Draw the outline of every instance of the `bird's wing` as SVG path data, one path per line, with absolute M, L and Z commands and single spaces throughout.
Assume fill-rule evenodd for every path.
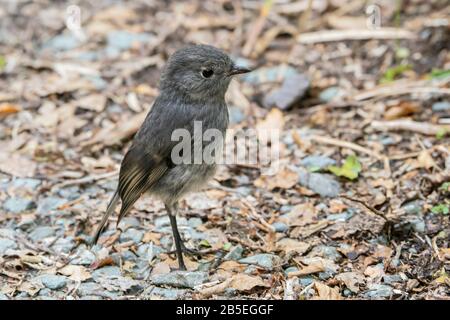
M 166 155 L 150 154 L 146 153 L 144 148 L 140 147 L 139 144 L 132 146 L 128 151 L 123 159 L 120 171 L 118 189 L 118 193 L 122 201 L 122 205 L 117 223 L 126 215 L 133 205 L 139 198 L 144 193 L 156 182 L 158 181 L 168 168 L 165 158 Z

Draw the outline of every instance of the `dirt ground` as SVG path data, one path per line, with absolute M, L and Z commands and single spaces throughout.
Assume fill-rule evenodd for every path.
M 449 299 L 450 283 L 449 215 L 450 203 L 450 8 L 447 1 L 266 0 L 262 1 L 70 1 L 1 1 L 0 7 L 0 299 Z M 227 96 L 232 129 L 239 131 L 254 129 L 260 134 L 271 130 L 281 130 L 279 169 L 271 176 L 263 175 L 260 165 L 224 164 L 206 190 L 189 196 L 181 202 L 180 230 L 188 246 L 208 252 L 202 256 L 185 256 L 189 273 L 177 272 L 170 226 L 162 202 L 143 197 L 116 230 L 114 216 L 99 245 L 92 248 L 88 245 L 115 188 L 120 161 L 158 93 L 159 74 L 167 58 L 177 49 L 191 43 L 207 43 L 225 50 L 238 62 L 255 70 L 232 81 Z

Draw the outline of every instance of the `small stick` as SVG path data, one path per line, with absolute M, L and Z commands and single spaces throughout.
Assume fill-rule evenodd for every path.
M 385 215 L 384 213 L 379 210 L 378 210 L 367 204 L 363 201 L 362 200 L 353 198 L 348 196 L 344 194 L 341 194 L 340 197 L 348 200 L 356 202 L 361 204 L 366 208 L 378 216 L 379 216 L 386 221 L 390 221 L 389 220 Z
M 82 178 L 69 180 L 56 184 L 52 187 L 52 191 L 57 190 L 55 189 L 60 189 L 63 187 L 74 185 L 86 184 L 98 181 L 115 177 L 118 175 L 118 172 L 114 171 L 113 172 L 109 172 L 101 174 L 95 175 L 90 175 Z
M 311 137 L 311 140 L 315 140 L 317 142 L 341 147 L 350 149 L 364 153 L 369 155 L 379 160 L 383 160 L 385 157 L 378 153 L 363 147 L 357 144 L 332 138 L 330 137 L 324 137 L 315 135 Z

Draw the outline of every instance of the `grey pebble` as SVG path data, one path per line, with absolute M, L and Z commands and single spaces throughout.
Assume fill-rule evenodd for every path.
M 240 244 L 239 244 L 235 246 L 224 256 L 224 260 L 237 260 L 241 259 L 244 249 Z
M 337 162 L 333 159 L 322 155 L 311 155 L 304 158 L 300 161 L 301 165 L 302 165 L 307 168 L 314 167 L 321 169 L 325 168 L 331 165 L 335 165 L 336 163 Z
M 58 275 L 42 275 L 38 277 L 40 282 L 47 288 L 54 290 L 57 290 L 62 288 L 66 286 L 67 280 L 68 279 L 64 276 Z
M 436 112 L 443 111 L 449 111 L 450 109 L 450 102 L 448 101 L 441 101 L 439 102 L 435 102 L 432 106 L 432 111 Z
M 16 242 L 10 239 L 2 238 L 0 238 L 0 256 L 4 254 L 5 254 L 8 249 L 16 249 L 17 247 L 17 246 Z
M 370 284 L 369 286 L 369 290 L 368 290 L 364 293 L 364 297 L 367 298 L 372 299 L 383 298 L 387 298 L 391 296 L 393 292 L 393 288 L 387 285 L 379 284 Z
M 155 275 L 151 277 L 152 284 L 157 285 L 166 285 L 181 288 L 193 288 L 207 281 L 209 275 L 205 272 L 193 271 L 195 272 L 185 271 L 174 271 L 167 274 L 161 274 Z
M 341 91 L 339 87 L 329 87 L 321 92 L 320 91 L 319 98 L 322 102 L 327 103 L 331 101 L 335 98 L 339 96 L 341 93 Z
M 88 250 L 84 248 L 79 248 L 81 249 L 78 249 L 71 261 L 71 264 L 78 265 L 91 265 L 96 259 L 96 258 L 95 254 Z
M 30 239 L 31 239 L 35 242 L 39 241 L 44 239 L 55 235 L 55 231 L 52 227 L 46 226 L 37 226 L 29 235 Z
M 35 202 L 29 199 L 18 197 L 13 197 L 8 199 L 4 202 L 3 207 L 6 211 L 14 213 L 18 213 L 29 210 L 35 208 Z
M 43 199 L 38 202 L 37 213 L 42 214 L 46 214 L 50 213 L 50 211 L 54 210 L 67 202 L 67 200 L 54 196 L 50 196 Z
M 134 228 L 130 228 L 125 231 L 126 232 L 121 233 L 120 238 L 119 237 L 120 242 L 126 242 L 131 241 L 136 244 L 138 244 L 142 239 L 144 235 L 144 232 L 136 229 Z
M 274 222 L 272 225 L 274 228 L 276 232 L 278 232 L 282 233 L 286 232 L 289 228 L 285 223 L 281 222 Z
M 313 191 L 323 197 L 335 197 L 339 195 L 341 187 L 339 182 L 332 176 L 328 174 L 314 173 L 310 173 L 303 169 L 298 169 L 299 177 L 299 184 Z
M 106 266 L 92 272 L 92 277 L 95 281 L 99 280 L 103 277 L 109 278 L 114 277 L 121 276 L 121 272 L 119 267 L 115 266 Z
M 281 259 L 277 256 L 272 254 L 268 254 L 264 253 L 265 254 L 259 254 L 247 257 L 239 260 L 240 263 L 249 264 L 253 264 L 262 267 L 266 269 L 271 270 L 280 265 L 281 263 Z
M 177 289 L 165 288 L 154 287 L 150 288 L 150 292 L 145 295 L 151 297 L 157 296 L 155 297 L 160 297 L 171 300 L 179 299 L 183 298 L 186 294 L 188 290 L 182 289 Z

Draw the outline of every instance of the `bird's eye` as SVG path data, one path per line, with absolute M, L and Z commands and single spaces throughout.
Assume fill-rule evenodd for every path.
M 204 78 L 209 78 L 213 75 L 214 71 L 211 69 L 203 69 L 201 73 Z

